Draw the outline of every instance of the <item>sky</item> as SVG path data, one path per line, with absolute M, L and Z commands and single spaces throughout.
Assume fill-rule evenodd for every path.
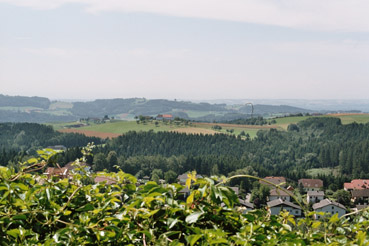
M 369 99 L 369 1 L 364 0 L 128 0 L 0 0 L 0 95 L 42 96 L 54 99 L 128 98 L 135 97 L 197 100 L 206 99 L 225 99 L 260 98 L 275 99 L 285 98 L 300 99 Z

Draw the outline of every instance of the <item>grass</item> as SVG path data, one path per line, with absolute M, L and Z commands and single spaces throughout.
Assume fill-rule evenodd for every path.
M 335 176 L 339 175 L 339 167 L 334 167 L 336 168 L 314 168 L 306 170 L 306 172 L 307 174 L 313 176 L 311 177 L 315 177 L 319 175 L 329 175 L 333 174 Z
M 142 123 L 137 124 L 136 121 L 112 121 L 114 122 L 109 122 L 102 124 L 95 124 L 88 126 L 79 128 L 77 129 L 82 129 L 92 131 L 121 134 L 130 131 L 147 131 L 152 130 L 156 132 L 161 131 L 170 131 L 180 127 L 174 124 L 171 125 L 167 124 L 162 123 L 164 122 L 159 122 L 158 126 L 156 126 L 154 122 L 149 122 L 144 124 Z
M 146 131 L 153 130 L 154 132 L 165 131 L 171 131 L 189 128 L 183 132 L 197 134 L 203 129 L 214 130 L 211 128 L 219 123 L 190 123 L 190 125 L 178 124 L 173 123 L 171 124 L 160 121 L 156 127 L 155 121 L 144 123 L 146 124 L 141 123 L 137 124 L 136 121 L 122 121 L 116 120 L 102 124 L 94 124 L 84 127 L 76 128 L 77 131 L 79 129 L 97 132 L 106 133 L 122 134 L 131 131 Z M 267 130 L 271 127 L 281 130 L 286 130 L 289 124 L 296 123 L 313 116 L 302 116 L 300 117 L 294 117 L 276 118 L 276 124 L 269 126 L 253 126 L 247 125 L 221 124 L 223 129 L 215 131 L 216 132 L 226 134 L 238 135 L 243 131 L 247 134 L 249 134 L 251 138 L 255 138 L 258 131 L 261 130 Z M 353 122 L 364 123 L 369 122 L 369 114 L 359 114 L 355 115 L 330 115 L 318 116 L 321 117 L 337 117 L 341 118 L 343 124 L 348 124 Z M 64 123 L 50 124 L 57 130 L 69 125 L 78 124 L 78 122 L 73 122 L 71 123 Z M 318 169 L 318 172 L 331 172 L 331 171 L 324 169 Z M 311 169 L 312 175 L 316 175 L 314 169 Z M 233 134 L 226 131 L 231 129 L 233 129 Z
M 4 107 L 0 107 L 0 110 L 4 110 L 15 111 L 25 112 L 31 110 L 37 110 L 41 111 L 45 110 L 41 108 L 26 106 L 27 107 L 18 107 L 6 106 L 2 106 Z
M 369 114 L 354 114 L 350 115 L 346 115 L 336 116 L 332 115 L 332 117 L 337 117 L 341 119 L 343 125 L 344 124 L 349 124 L 355 122 L 359 123 L 363 123 L 364 124 L 369 122 Z
M 49 107 L 49 110 L 66 109 L 69 109 L 73 107 L 73 104 L 68 102 L 53 102 L 55 103 L 51 103 Z
M 297 116 L 295 117 L 289 117 L 277 118 L 275 119 L 277 123 L 273 125 L 275 125 L 286 130 L 289 124 L 295 124 L 308 118 L 312 116 Z
M 205 129 L 212 130 L 212 126 L 217 124 L 210 123 L 206 124 L 200 123 L 190 123 L 189 125 L 185 125 L 182 123 L 178 123 L 172 122 L 172 124 L 166 123 L 160 121 L 156 127 L 155 121 L 144 123 L 146 124 L 140 123 L 138 125 L 136 121 L 120 121 L 116 120 L 116 121 L 109 122 L 101 124 L 92 124 L 88 126 L 76 128 L 74 129 L 79 130 L 83 130 L 107 133 L 123 134 L 129 131 L 148 131 L 153 130 L 154 132 L 165 131 L 174 131 L 180 129 L 188 129 L 187 133 L 192 133 L 196 134 L 202 131 L 200 129 Z M 242 125 L 237 126 L 231 125 L 233 126 L 226 126 L 222 127 L 222 130 L 216 132 L 226 134 L 232 134 L 226 131 L 232 129 L 234 130 L 233 135 L 239 135 L 243 131 L 249 134 L 251 138 L 255 137 L 258 130 L 261 130 L 255 127 Z M 72 122 L 68 123 L 57 123 L 47 124 L 53 126 L 55 130 L 61 130 L 70 125 L 79 124 L 78 122 Z

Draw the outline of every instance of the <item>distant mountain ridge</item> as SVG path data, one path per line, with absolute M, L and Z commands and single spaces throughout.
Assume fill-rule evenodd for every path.
M 93 101 L 81 102 L 71 102 L 51 101 L 47 98 L 41 97 L 7 96 L 0 94 L 0 122 L 59 122 L 73 121 L 82 118 L 101 118 L 105 116 L 113 117 L 116 119 L 129 120 L 133 120 L 135 116 L 143 115 L 148 116 L 155 116 L 159 114 L 170 114 L 176 117 L 199 121 L 217 121 L 217 122 L 248 118 L 252 115 L 265 117 L 278 116 L 301 113 L 310 113 L 317 112 L 305 108 L 286 105 L 253 104 L 254 111 L 252 113 L 252 107 L 243 103 L 234 105 L 223 103 L 196 102 L 159 99 L 131 98 L 125 99 L 121 98 L 111 99 L 98 99 Z

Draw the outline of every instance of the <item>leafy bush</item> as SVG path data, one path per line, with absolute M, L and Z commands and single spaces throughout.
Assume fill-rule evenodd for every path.
M 313 213 L 307 214 L 306 218 L 298 219 L 284 211 L 278 216 L 271 216 L 264 210 L 251 211 L 245 214 L 240 211 L 237 197 L 232 190 L 223 185 L 226 179 L 210 178 L 196 179 L 196 173 L 189 173 L 186 185 L 191 191 L 186 200 L 182 199 L 180 190 L 184 187 L 178 184 L 159 185 L 152 181 L 138 187 L 136 178 L 121 171 L 114 173 L 102 173 L 92 174 L 84 172 L 82 168 L 70 179 L 49 179 L 45 176 L 36 173 L 45 167 L 52 153 L 40 151 L 40 159 L 30 159 L 18 174 L 6 167 L 0 167 L 0 245 L 213 245 L 356 245 L 367 245 L 369 241 L 367 233 L 369 226 L 369 213 L 365 211 L 356 216 L 340 218 L 336 216 L 320 221 L 312 220 Z M 107 186 L 105 183 L 90 184 L 82 181 L 103 175 L 116 182 Z

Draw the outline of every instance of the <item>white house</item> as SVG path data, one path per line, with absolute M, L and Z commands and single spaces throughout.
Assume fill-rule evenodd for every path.
M 276 199 L 281 199 L 286 201 L 290 201 L 291 199 L 290 195 L 284 191 L 280 189 L 274 189 L 270 190 L 270 195 L 268 197 L 269 201 L 278 200 Z
M 346 208 L 341 204 L 330 200 L 329 199 L 325 199 L 317 203 L 313 204 L 313 207 L 314 211 L 318 212 L 322 212 L 327 213 L 334 215 L 334 214 L 338 214 L 339 217 L 343 216 L 346 212 Z M 320 215 L 316 215 L 316 218 L 319 219 L 320 217 Z
M 308 191 L 307 194 L 307 202 L 310 203 L 315 203 L 319 202 L 323 200 L 325 195 L 324 192 L 325 191 Z
M 281 199 L 277 199 L 267 203 L 268 209 L 270 211 L 271 215 L 277 215 L 283 210 L 287 211 L 292 215 L 299 217 L 303 214 L 302 213 L 301 207 L 288 201 L 286 201 Z

